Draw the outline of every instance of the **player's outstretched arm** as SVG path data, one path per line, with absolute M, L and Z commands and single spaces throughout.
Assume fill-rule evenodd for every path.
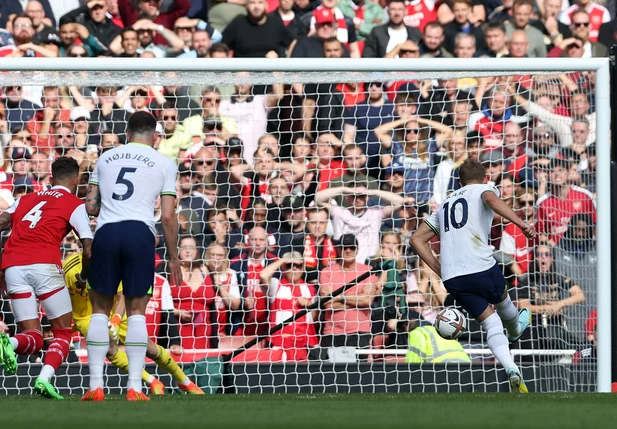
M 12 219 L 10 213 L 6 212 L 5 212 L 0 215 L 0 231 L 11 229 L 12 225 Z
M 429 242 L 436 234 L 425 222 L 422 222 L 416 232 L 411 236 L 411 243 L 416 252 L 422 260 L 424 260 L 427 264 L 437 275 L 441 276 L 441 264 L 434 255 L 430 247 Z
M 532 239 L 536 237 L 536 232 L 533 226 L 520 219 L 511 208 L 492 191 L 485 191 L 482 195 L 483 200 L 494 212 L 507 219 L 519 227 L 527 238 Z
M 88 187 L 87 193 L 85 201 L 86 209 L 88 215 L 96 217 L 99 215 L 101 204 L 101 200 L 100 195 L 99 186 L 91 182 Z
M 182 276 L 179 259 L 178 258 L 178 223 L 175 211 L 175 195 L 169 195 L 165 194 L 161 196 L 161 219 L 163 230 L 163 234 L 169 258 L 168 266 L 171 277 L 171 283 L 175 285 L 180 285 L 182 281 Z

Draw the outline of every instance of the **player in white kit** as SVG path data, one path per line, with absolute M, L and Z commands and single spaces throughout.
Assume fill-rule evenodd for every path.
M 462 188 L 450 194 L 431 215 L 420 226 L 412 238 L 412 244 L 419 256 L 443 279 L 445 288 L 468 313 L 478 321 L 486 332 L 489 347 L 497 359 L 507 371 L 512 391 L 527 393 L 527 388 L 510 354 L 508 341 L 516 342 L 529 325 L 531 315 L 528 309 L 517 310 L 507 294 L 505 279 L 493 256 L 493 251 L 487 243 L 495 212 L 520 227 L 527 238 L 533 239 L 536 234 L 533 226 L 525 223 L 502 201 L 496 188 L 485 183 L 485 170 L 480 162 L 468 158 L 460 168 L 460 180 Z M 440 261 L 433 255 L 428 242 L 436 235 L 440 235 Z M 503 332 L 504 324 L 508 333 L 507 339 Z
M 176 164 L 171 160 L 152 148 L 158 136 L 156 129 L 157 121 L 150 113 L 136 112 L 128 119 L 127 131 L 128 144 L 108 151 L 101 155 L 92 174 L 86 198 L 86 209 L 91 216 L 98 216 L 96 232 L 92 246 L 92 260 L 88 281 L 89 294 L 92 305 L 92 314 L 86 339 L 90 377 L 89 390 L 81 400 L 100 401 L 104 399 L 103 382 L 104 361 L 109 345 L 108 321 L 118 286 L 122 281 L 128 319 L 128 325 L 125 344 L 129 362 L 128 400 L 150 400 L 142 392 L 141 378 L 148 340 L 145 317 L 145 310 L 151 294 L 155 267 L 155 227 L 154 208 L 157 198 L 161 195 L 161 219 L 166 246 L 172 283 L 180 284 L 181 274 L 177 248 L 178 226 L 175 210 L 176 186 Z

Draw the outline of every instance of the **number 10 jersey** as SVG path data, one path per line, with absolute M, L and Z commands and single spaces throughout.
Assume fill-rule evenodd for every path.
M 105 152 L 99 159 L 89 181 L 90 184 L 98 185 L 101 199 L 101 207 L 96 227 L 97 231 L 106 224 L 127 221 L 139 221 L 144 223 L 155 233 L 154 209 L 158 195 L 176 195 L 176 166 L 174 162 L 151 147 L 143 144 L 135 143 L 130 143 Z
M 4 249 L 0 270 L 15 266 L 21 266 L 37 264 L 53 264 L 61 267 L 61 243 L 65 236 L 73 229 L 81 239 L 93 238 L 85 208 L 84 202 L 70 192 L 66 187 L 56 186 L 48 190 L 27 194 L 18 199 L 7 211 L 11 216 L 12 230 Z
M 438 209 L 425 219 L 425 223 L 440 237 L 440 250 L 441 276 L 444 281 L 459 276 L 485 271 L 491 268 L 496 262 L 493 256 L 493 250 L 488 243 L 494 212 L 482 199 L 482 193 L 487 192 L 493 192 L 499 197 L 499 191 L 493 186 L 485 184 L 472 184 L 464 187 L 450 194 L 440 205 Z

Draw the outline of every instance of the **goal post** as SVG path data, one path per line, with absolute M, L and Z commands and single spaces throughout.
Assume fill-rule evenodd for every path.
M 611 109 L 610 64 L 608 59 L 601 58 L 587 59 L 498 59 L 486 58 L 469 60 L 465 59 L 329 59 L 325 60 L 305 59 L 134 59 L 116 58 L 112 59 L 92 58 L 42 59 L 3 58 L 0 65 L 0 87 L 15 86 L 55 86 L 74 85 L 78 86 L 173 85 L 183 86 L 249 83 L 263 85 L 282 83 L 374 82 L 492 76 L 537 75 L 570 72 L 595 72 L 594 106 L 596 114 L 597 200 L 597 275 L 597 367 L 596 388 L 598 392 L 611 392 L 611 161 Z M 528 351 L 522 350 L 520 354 L 525 355 Z M 359 350 L 359 356 L 367 352 Z M 399 350 L 392 355 L 404 353 Z M 485 354 L 478 350 L 477 355 Z

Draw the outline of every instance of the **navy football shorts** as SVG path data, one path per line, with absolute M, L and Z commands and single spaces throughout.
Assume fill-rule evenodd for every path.
M 95 234 L 92 247 L 92 256 L 88 283 L 90 288 L 102 294 L 109 295 L 115 295 L 121 281 L 123 286 L 123 295 L 131 297 L 145 296 L 150 293 L 154 281 L 155 265 L 155 238 L 151 230 L 145 223 L 138 221 L 123 221 L 103 225 Z
M 476 318 L 482 314 L 490 304 L 497 304 L 503 301 L 504 293 L 507 287 L 505 279 L 497 263 L 486 271 L 459 276 L 450 279 L 444 282 L 444 286 L 449 293 L 457 302 L 462 307 L 468 312 L 471 317 Z

